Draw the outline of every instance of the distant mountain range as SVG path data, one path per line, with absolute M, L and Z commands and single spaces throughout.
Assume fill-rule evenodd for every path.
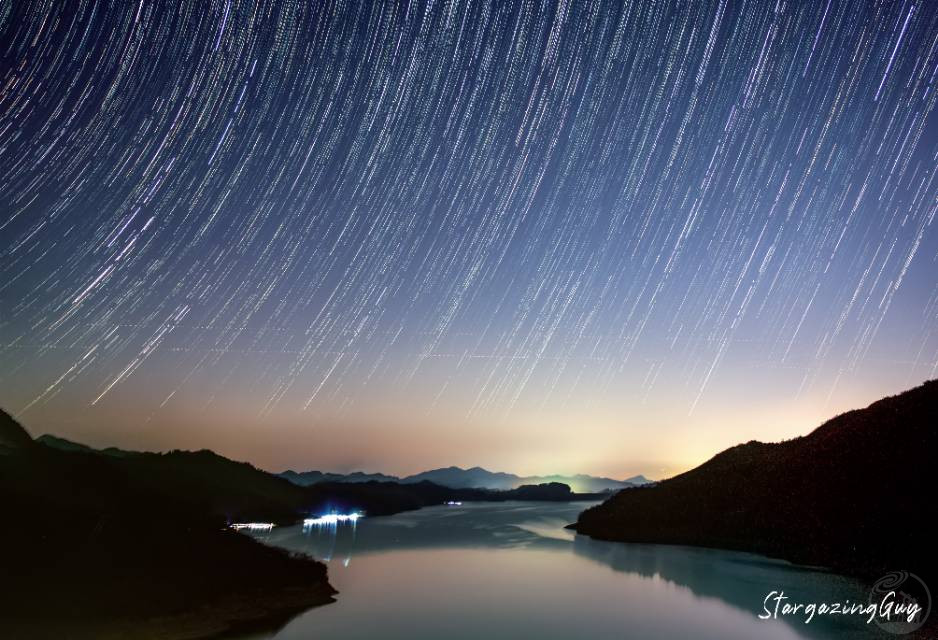
M 0 454 L 27 451 L 72 454 L 67 460 L 95 460 L 97 465 L 120 470 L 142 486 L 124 491 L 155 491 L 172 494 L 177 505 L 195 503 L 228 521 L 262 520 L 285 524 L 295 521 L 302 516 L 337 509 L 360 511 L 373 515 L 386 515 L 452 500 L 480 501 L 537 500 L 555 501 L 594 500 L 602 497 L 599 491 L 575 491 L 566 483 L 555 480 L 558 476 L 523 478 L 509 474 L 493 474 L 483 469 L 462 470 L 455 467 L 427 472 L 403 479 L 378 473 L 333 474 L 316 471 L 273 474 L 257 469 L 248 463 L 232 461 L 209 450 L 158 453 L 129 451 L 112 447 L 97 449 L 56 436 L 44 435 L 32 440 L 22 427 L 0 410 Z M 504 488 L 494 490 L 484 486 L 462 484 L 464 473 L 482 483 L 490 475 L 502 478 Z M 430 480 L 437 477 L 453 483 L 447 484 Z M 27 488 L 36 482 L 24 482 L 23 487 Z M 574 480 L 590 476 L 573 476 Z
M 89 446 L 62 438 L 49 434 L 45 434 L 35 439 L 36 442 L 54 448 L 64 451 L 91 453 L 95 453 L 117 457 L 124 457 L 132 455 L 139 455 L 139 452 L 127 451 L 114 447 L 110 447 L 103 449 L 95 449 Z
M 523 477 L 510 473 L 489 471 L 481 467 L 466 469 L 454 466 L 430 470 L 402 478 L 378 473 L 366 473 L 359 471 L 347 474 L 332 473 L 317 471 L 298 472 L 291 470 L 281 472 L 280 476 L 298 485 L 307 486 L 323 482 L 356 483 L 373 481 L 409 484 L 427 481 L 450 488 L 480 488 L 498 490 L 510 490 L 525 485 L 533 485 L 549 483 L 561 483 L 570 486 L 574 492 L 585 493 L 596 493 L 648 484 L 652 482 L 641 475 L 622 480 L 580 474 L 571 476 L 556 475 Z
M 383 482 L 397 482 L 400 480 L 396 477 L 378 473 L 369 474 L 358 471 L 348 474 L 333 473 L 310 470 L 312 471 L 298 472 L 288 470 L 277 475 L 286 479 L 295 484 L 302 486 L 308 486 L 324 482 L 344 482 L 353 483 L 374 481 Z
M 752 441 L 725 450 L 697 468 L 652 486 L 623 490 L 601 504 L 582 513 L 572 529 L 595 538 L 629 542 L 683 544 L 747 550 L 867 577 L 876 577 L 890 570 L 910 570 L 929 582 L 938 579 L 932 524 L 938 519 L 938 479 L 933 470 L 938 449 L 938 380 L 828 420 L 808 435 L 774 444 Z
M 276 475 L 302 487 L 325 483 L 345 483 L 390 482 L 405 484 L 414 484 L 427 481 L 443 487 L 455 489 L 477 489 L 510 490 L 526 485 L 557 483 L 568 485 L 574 493 L 597 493 L 650 484 L 651 480 L 640 474 L 623 480 L 581 474 L 569 476 L 558 475 L 538 476 L 520 476 L 510 473 L 489 471 L 479 466 L 467 469 L 451 466 L 402 477 L 378 473 L 367 473 L 359 471 L 345 474 L 314 470 L 299 472 L 288 470 Z M 56 436 L 47 434 L 37 437 L 35 442 L 63 451 L 93 453 L 114 457 L 123 457 L 145 455 L 155 455 L 109 447 L 100 450 Z M 0 452 L 4 446 L 3 435 L 0 432 Z

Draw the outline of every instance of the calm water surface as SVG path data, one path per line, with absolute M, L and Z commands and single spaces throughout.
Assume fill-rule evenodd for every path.
M 645 640 L 699 638 L 728 639 L 877 638 L 884 637 L 858 616 L 817 617 L 808 625 L 802 617 L 760 621 L 766 594 L 783 590 L 792 602 L 865 602 L 869 591 L 855 581 L 750 554 L 684 547 L 599 542 L 563 529 L 589 504 L 512 502 L 433 507 L 389 517 L 364 518 L 354 526 L 303 530 L 301 526 L 276 529 L 257 537 L 271 544 L 307 553 L 328 563 L 330 581 L 339 591 L 338 602 L 306 612 L 274 634 L 260 637 L 288 640 L 315 638 L 418 638 L 632 638 Z

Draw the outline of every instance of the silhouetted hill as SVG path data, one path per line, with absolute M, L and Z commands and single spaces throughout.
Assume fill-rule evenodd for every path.
M 32 439 L 23 427 L 16 422 L 11 416 L 0 408 L 0 455 L 15 452 L 22 449 L 31 447 L 35 444 Z
M 433 469 L 406 477 L 400 480 L 404 483 L 414 483 L 427 481 L 444 486 L 455 488 L 471 488 L 512 489 L 522 483 L 520 477 L 514 474 L 499 472 L 492 472 L 477 466 L 469 469 L 464 469 L 454 466 L 443 468 Z
M 399 478 L 379 473 L 366 473 L 358 471 L 346 474 L 324 472 L 313 470 L 302 472 L 297 472 L 292 470 L 288 470 L 277 474 L 281 477 L 301 486 L 307 486 L 322 482 L 347 482 L 351 483 L 375 481 L 383 482 L 388 481 L 394 482 L 399 481 Z
M 583 474 L 568 476 L 555 474 L 546 476 L 531 476 L 520 479 L 525 484 L 541 484 L 553 482 L 557 482 L 568 485 L 575 491 L 586 492 L 616 491 L 625 488 L 629 488 L 641 484 L 631 480 L 617 480 L 605 477 L 599 477 Z
M 66 448 L 61 448 L 62 439 L 40 439 L 46 446 L 36 447 L 29 463 L 44 471 L 44 475 L 31 474 L 20 490 L 38 500 L 57 499 L 65 503 L 79 504 L 94 494 L 98 503 L 108 502 L 108 508 L 122 508 L 118 501 L 147 500 L 158 506 L 171 500 L 174 509 L 185 509 L 223 524 L 247 520 L 261 520 L 284 524 L 293 522 L 307 514 L 307 498 L 304 489 L 246 463 L 232 461 L 208 450 L 159 453 L 125 451 L 116 456 L 108 450 L 99 451 L 68 441 Z M 20 473 L 29 473 L 28 469 L 20 469 Z
M 280 622 L 306 608 L 333 600 L 324 565 L 306 557 L 295 557 L 224 528 L 231 520 L 267 518 L 293 522 L 306 498 L 302 489 L 284 480 L 205 451 L 115 457 L 91 450 L 36 445 L 19 425 L 3 413 L 3 441 L 8 452 L 0 458 L 0 500 L 6 525 L 0 528 L 0 637 L 59 638 L 137 637 L 204 637 L 247 623 Z
M 49 434 L 39 436 L 35 440 L 36 443 L 64 451 L 91 453 L 99 453 L 99 451 L 89 446 L 75 442 Z
M 34 442 L 64 451 L 75 451 L 89 453 L 98 453 L 118 457 L 124 457 L 138 454 L 137 452 L 121 450 L 115 447 L 110 447 L 103 449 L 95 449 L 89 446 L 49 434 L 45 434 L 36 438 Z
M 600 505 L 583 512 L 573 529 L 593 537 L 609 540 L 701 545 L 755 551 L 805 564 L 825 566 L 847 573 L 875 576 L 887 570 L 904 569 L 934 576 L 935 558 L 931 525 L 936 519 L 935 495 L 938 484 L 932 468 L 938 446 L 938 381 L 930 381 L 917 388 L 833 418 L 808 435 L 772 445 L 754 441 L 728 449 L 697 468 L 653 486 L 624 490 Z
M 573 495 L 571 489 L 568 485 L 557 482 L 552 482 L 534 485 L 523 485 L 512 491 L 519 500 L 569 500 Z
M 127 459 L 118 459 L 114 464 L 120 468 L 132 469 L 141 492 L 168 491 L 205 512 L 223 518 L 225 522 L 252 520 L 263 520 L 284 524 L 293 522 L 306 513 L 308 500 L 303 489 L 287 481 L 260 470 L 247 463 L 232 461 L 208 450 L 193 451 L 175 451 L 161 454 L 142 453 Z

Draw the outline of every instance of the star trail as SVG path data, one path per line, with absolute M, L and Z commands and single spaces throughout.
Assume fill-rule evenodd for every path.
M 938 4 L 929 1 L 505 2 L 200 1 L 167 3 L 27 0 L 0 4 L 0 404 L 24 420 L 94 442 L 157 447 L 208 446 L 276 467 L 361 464 L 392 472 L 453 463 L 511 466 L 517 472 L 600 471 L 615 473 L 681 468 L 740 440 L 804 434 L 820 418 L 938 375 L 938 117 L 934 114 L 938 51 Z

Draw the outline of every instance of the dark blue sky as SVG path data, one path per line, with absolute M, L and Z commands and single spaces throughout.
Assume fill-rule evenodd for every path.
M 170 3 L 5 3 L 0 34 L 0 403 L 30 426 L 97 443 L 156 448 L 207 446 L 270 466 L 366 467 L 399 472 L 452 463 L 499 466 L 526 473 L 589 471 L 660 474 L 684 468 L 741 439 L 775 439 L 805 432 L 826 416 L 935 377 L 938 359 L 938 234 L 933 223 L 936 210 L 938 11 L 934 2 L 563 2 L 212 2 Z

